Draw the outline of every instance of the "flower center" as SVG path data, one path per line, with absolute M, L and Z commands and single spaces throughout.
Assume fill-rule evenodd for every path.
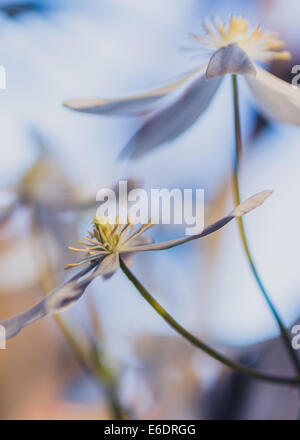
M 290 58 L 290 52 L 284 50 L 280 50 L 284 45 L 283 41 L 279 40 L 276 33 L 261 30 L 258 24 L 256 28 L 251 29 L 248 22 L 244 17 L 236 16 L 232 16 L 228 23 L 222 23 L 219 19 L 215 19 L 212 21 L 206 20 L 204 26 L 206 33 L 205 35 L 192 35 L 193 38 L 207 48 L 214 50 L 235 43 L 250 57 L 261 61 L 286 60 Z
M 93 225 L 93 230 L 90 234 L 91 239 L 96 241 L 99 245 L 101 247 L 109 251 L 113 251 L 113 249 L 119 245 L 120 238 L 122 237 L 122 230 L 121 226 L 118 222 L 118 220 L 116 217 L 116 223 L 114 224 L 108 221 L 103 217 L 98 216 L 94 218 Z M 130 227 L 130 223 L 128 223 L 124 226 Z
M 136 238 L 145 231 L 153 226 L 150 219 L 145 225 L 135 226 L 135 222 L 131 222 L 128 215 L 126 224 L 121 224 L 118 216 L 115 218 L 115 223 L 109 222 L 106 218 L 99 216 L 93 218 L 93 230 L 89 232 L 89 236 L 84 238 L 85 241 L 79 241 L 77 242 L 85 247 L 79 248 L 69 247 L 69 250 L 77 252 L 83 252 L 87 254 L 87 257 L 74 264 L 68 264 L 67 267 L 71 267 L 76 266 L 86 261 L 91 261 L 105 255 L 118 252 L 128 244 L 132 244 L 132 240 Z

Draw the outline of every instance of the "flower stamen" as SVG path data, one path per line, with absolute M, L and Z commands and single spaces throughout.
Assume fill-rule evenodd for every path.
M 147 230 L 154 225 L 151 219 L 145 224 L 143 224 L 137 228 L 135 226 L 137 219 L 131 221 L 128 214 L 126 225 L 120 223 L 120 217 L 116 216 L 114 224 L 99 216 L 94 218 L 93 223 L 93 230 L 89 234 L 90 237 L 85 236 L 83 241 L 77 240 L 84 248 L 69 247 L 68 249 L 75 252 L 85 252 L 87 256 L 76 263 L 68 264 L 67 267 L 74 267 L 85 262 L 89 262 L 110 254 L 121 252 L 125 245 L 126 245 L 134 238 L 135 238 Z
M 232 15 L 228 23 L 222 23 L 217 18 L 212 21 L 206 20 L 205 21 L 203 26 L 205 30 L 205 35 L 200 35 L 190 34 L 194 39 L 205 47 L 216 50 L 231 44 L 237 44 L 248 56 L 261 61 L 284 60 L 288 60 L 291 56 L 290 52 L 283 50 L 279 50 L 284 46 L 284 42 L 278 38 L 277 33 L 266 31 L 262 31 L 260 25 L 257 25 L 254 30 L 251 31 L 248 21 L 244 17 Z

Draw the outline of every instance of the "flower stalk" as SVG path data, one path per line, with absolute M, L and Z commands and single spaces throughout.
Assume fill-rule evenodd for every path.
M 272 383 L 288 385 L 300 385 L 300 378 L 288 378 L 260 373 L 252 369 L 239 364 L 229 359 L 220 353 L 210 347 L 189 332 L 174 319 L 152 296 L 125 264 L 120 256 L 120 266 L 123 272 L 132 283 L 141 295 L 156 312 L 179 334 L 196 347 L 200 349 L 216 360 L 217 360 L 226 366 L 232 369 L 255 379 L 256 379 Z
M 300 377 L 300 362 L 295 351 L 294 350 L 291 345 L 289 335 L 278 312 L 269 296 L 258 272 L 250 250 L 245 230 L 243 219 L 240 216 L 237 221 L 239 232 L 244 250 L 253 275 L 262 294 L 280 330 L 281 336 L 291 360 L 299 377 Z M 232 77 L 233 104 L 234 110 L 235 144 L 233 164 L 233 173 L 232 186 L 234 202 L 238 204 L 240 200 L 239 171 L 239 166 L 242 153 L 242 143 L 239 104 L 237 77 L 234 73 Z

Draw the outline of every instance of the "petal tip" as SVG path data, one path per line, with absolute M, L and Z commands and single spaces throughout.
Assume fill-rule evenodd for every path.
M 243 202 L 239 205 L 232 211 L 232 215 L 235 217 L 240 217 L 250 212 L 264 203 L 264 202 L 273 192 L 273 190 L 264 190 L 254 195 Z
M 76 104 L 76 99 L 68 99 L 63 102 L 63 107 L 70 109 L 74 109 L 73 110 L 78 108 L 78 106 Z

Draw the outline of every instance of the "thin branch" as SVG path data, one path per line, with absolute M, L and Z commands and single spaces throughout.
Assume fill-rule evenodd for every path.
M 178 333 L 192 344 L 223 364 L 232 369 L 255 379 L 256 379 L 276 384 L 289 385 L 300 385 L 300 378 L 290 378 L 282 377 L 260 373 L 252 369 L 248 368 L 229 359 L 207 345 L 189 332 L 183 327 L 159 304 L 139 281 L 125 264 L 120 256 L 120 266 L 125 275 L 134 285 L 141 295 L 160 316 Z

